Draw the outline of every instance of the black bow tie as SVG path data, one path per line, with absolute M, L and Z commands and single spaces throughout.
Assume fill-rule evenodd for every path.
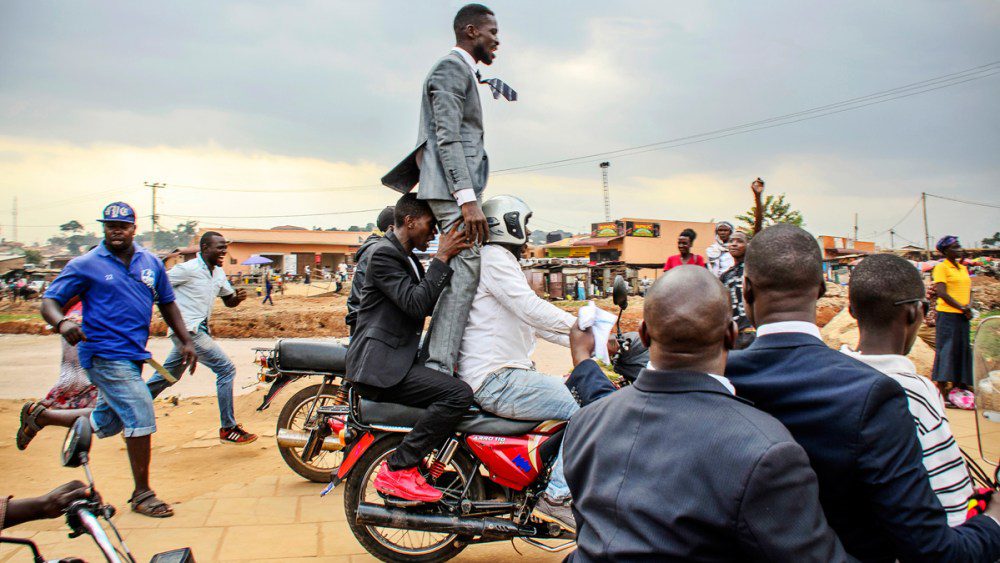
M 493 78 L 483 79 L 478 69 L 476 72 L 476 78 L 479 83 L 489 85 L 492 91 L 494 99 L 498 99 L 501 95 L 508 101 L 517 101 L 517 92 L 501 80 L 497 78 Z

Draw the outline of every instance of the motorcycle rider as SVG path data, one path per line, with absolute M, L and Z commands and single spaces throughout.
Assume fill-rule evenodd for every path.
M 386 206 L 377 217 L 376 227 L 383 234 L 372 233 L 364 242 L 354 256 L 355 269 L 347 304 L 348 311 L 345 320 L 351 335 L 353 335 L 357 320 L 357 311 L 361 304 L 362 290 L 364 286 L 365 276 L 371 256 L 368 252 L 374 245 L 384 238 L 385 234 L 392 230 L 394 219 L 394 206 Z
M 457 227 L 441 236 L 437 251 L 426 272 L 413 254 L 414 249 L 425 251 L 437 232 L 436 221 L 429 205 L 414 194 L 405 194 L 395 205 L 395 228 L 369 251 L 371 255 L 354 333 L 347 354 L 347 378 L 361 396 L 371 400 L 397 403 L 426 409 L 424 414 L 380 468 L 374 487 L 381 493 L 413 501 L 436 502 L 442 498 L 441 491 L 428 484 L 418 470 L 420 462 L 449 435 L 472 403 L 472 391 L 462 381 L 417 362 L 417 352 L 424 321 L 431 314 L 440 295 L 451 279 L 454 270 L 447 263 L 462 251 L 471 247 Z
M 536 335 L 563 346 L 569 346 L 571 329 L 576 325 L 576 318 L 537 296 L 527 283 L 519 264 L 519 258 L 530 234 L 526 225 L 532 213 L 524 201 L 512 195 L 501 195 L 492 198 L 482 205 L 489 226 L 489 241 L 482 247 L 480 281 L 472 304 L 459 355 L 459 377 L 473 389 L 476 401 L 483 410 L 507 418 L 522 420 L 568 420 L 580 407 L 562 379 L 537 372 L 530 357 L 534 349 Z M 535 510 L 535 515 L 542 520 L 553 522 L 570 531 L 575 531 L 569 492 L 562 470 L 562 455 L 561 451 L 552 465 L 550 482 Z M 614 388 L 594 361 L 584 361 L 576 367 L 572 376 L 574 381 L 586 380 L 586 384 Z M 575 331 L 572 338 L 591 338 L 590 332 Z

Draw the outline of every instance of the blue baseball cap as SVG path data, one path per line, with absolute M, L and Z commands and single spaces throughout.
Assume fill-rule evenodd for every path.
M 124 202 L 115 202 L 106 206 L 103 211 L 103 218 L 98 220 L 100 222 L 116 222 L 135 223 L 135 213 L 132 207 L 128 204 Z

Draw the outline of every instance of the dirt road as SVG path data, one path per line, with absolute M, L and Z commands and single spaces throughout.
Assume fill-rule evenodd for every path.
M 120 510 L 115 519 L 138 560 L 147 562 L 153 553 L 181 546 L 191 546 L 200 561 L 372 561 L 352 536 L 345 521 L 341 492 L 319 498 L 323 486 L 302 480 L 283 464 L 274 442 L 276 420 L 283 400 L 309 382 L 300 382 L 281 392 L 271 410 L 256 412 L 264 392 L 262 386 L 242 387 L 255 381 L 256 368 L 251 363 L 250 348 L 274 340 L 220 339 L 220 343 L 237 364 L 236 419 L 262 437 L 250 446 L 222 446 L 217 439 L 218 413 L 214 396 L 214 377 L 202 365 L 193 377 L 184 377 L 172 390 L 182 397 L 176 406 L 161 400 L 156 403 L 158 432 L 153 437 L 152 485 L 163 499 L 174 504 L 177 516 L 159 521 L 130 514 L 125 503 L 133 487 L 123 443 L 118 437 L 96 441 L 92 452 L 93 470 L 99 491 Z M 56 459 L 65 434 L 62 428 L 45 428 L 25 452 L 17 451 L 14 442 L 21 399 L 43 396 L 58 376 L 59 341 L 57 336 L 0 335 L 0 472 L 3 476 L 0 492 L 18 497 L 38 495 L 72 479 L 84 479 L 82 471 L 63 468 Z M 85 538 L 68 540 L 63 520 L 28 523 L 10 530 L 12 536 L 34 538 L 48 558 L 76 555 L 91 561 L 102 560 Z M 520 542 L 515 550 L 509 542 L 470 547 L 456 561 L 502 561 L 559 562 L 565 554 L 548 554 Z M 568 350 L 541 341 L 535 358 L 540 368 L 559 374 L 570 368 Z M 5 545 L 0 548 L 0 562 L 26 560 L 26 552 Z M 170 346 L 165 338 L 153 338 L 149 348 L 157 358 L 164 358 Z

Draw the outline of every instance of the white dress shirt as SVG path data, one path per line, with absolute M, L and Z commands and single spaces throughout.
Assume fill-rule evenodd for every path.
M 235 293 L 222 268 L 217 266 L 210 271 L 199 251 L 194 259 L 176 265 L 166 273 L 175 293 L 176 301 L 188 332 L 195 332 L 201 324 L 209 319 L 214 303 L 214 298 L 231 295 Z
M 477 200 L 474 189 L 469 188 L 458 190 L 452 194 L 460 207 L 466 203 Z M 457 46 L 452 48 L 452 51 L 457 52 L 467 64 L 474 79 L 478 81 L 476 77 L 476 62 L 472 55 L 463 49 Z
M 801 321 L 783 321 L 781 322 L 770 323 L 757 327 L 757 338 L 772 334 L 785 333 L 800 333 L 810 335 L 822 341 L 821 334 L 819 328 L 813 323 Z
M 534 369 L 530 356 L 534 352 L 536 335 L 563 346 L 569 346 L 568 334 L 576 321 L 575 317 L 536 295 L 529 285 L 515 256 L 503 246 L 488 243 L 481 250 L 481 270 L 479 283 L 471 308 L 461 346 L 459 361 L 459 376 L 476 392 L 490 373 L 505 368 Z

